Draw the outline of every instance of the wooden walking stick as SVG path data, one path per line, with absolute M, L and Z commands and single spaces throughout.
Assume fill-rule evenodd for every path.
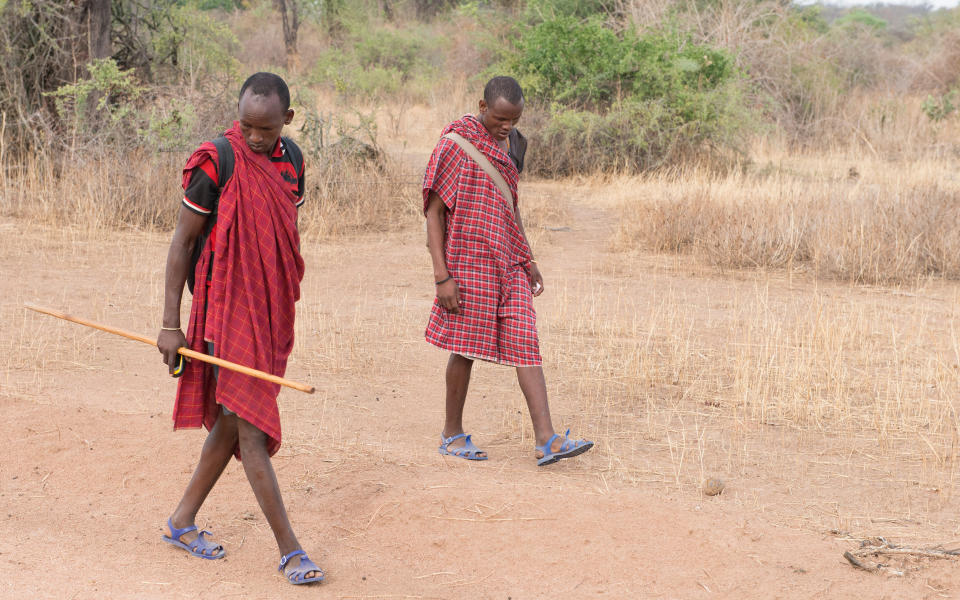
M 315 391 L 314 387 L 235 363 L 198 352 L 182 346 L 177 352 L 182 356 L 212 364 L 257 378 L 311 394 Z M 51 309 L 25 302 L 25 307 L 31 310 L 65 320 L 151 345 L 156 346 L 156 341 L 150 338 L 113 327 L 76 317 Z

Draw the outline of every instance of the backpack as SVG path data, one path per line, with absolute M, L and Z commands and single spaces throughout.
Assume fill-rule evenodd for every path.
M 218 177 L 217 186 L 221 192 L 233 173 L 235 162 L 235 157 L 232 146 L 226 137 L 221 136 L 212 140 L 217 153 L 217 169 Z M 192 295 L 195 285 L 195 273 L 197 264 L 206 244 L 214 224 L 214 220 L 209 220 L 196 242 L 192 253 L 186 281 L 188 288 Z M 300 173 L 303 166 L 303 157 L 301 149 L 288 137 L 281 136 L 282 143 L 289 154 L 290 159 L 296 173 Z M 217 208 L 215 207 L 212 214 L 217 214 Z

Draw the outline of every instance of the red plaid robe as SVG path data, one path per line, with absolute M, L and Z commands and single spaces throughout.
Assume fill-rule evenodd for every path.
M 205 338 L 214 342 L 218 357 L 280 376 L 284 374 L 288 357 L 293 348 L 295 303 L 299 298 L 304 266 L 299 250 L 299 236 L 296 225 L 297 211 L 291 191 L 269 159 L 250 150 L 236 124 L 224 135 L 230 140 L 236 158 L 233 175 L 224 187 L 220 196 L 211 286 L 196 285 L 187 334 L 189 348 L 206 353 Z M 221 368 L 218 382 L 214 380 L 211 366 L 199 361 L 192 361 L 180 379 L 173 416 L 175 429 L 205 426 L 209 431 L 216 422 L 221 404 L 269 435 L 268 449 L 271 455 L 280 448 L 281 429 L 277 398 L 279 385 Z M 216 160 L 216 151 L 210 143 L 201 146 L 189 159 L 184 169 L 184 187 L 194 168 L 210 157 Z M 197 266 L 196 282 L 204 281 L 210 254 L 204 250 Z
M 427 166 L 423 186 L 424 211 L 427 207 L 429 192 L 436 192 L 448 209 L 444 251 L 447 268 L 459 285 L 461 315 L 451 314 L 435 299 L 425 336 L 427 341 L 443 349 L 465 356 L 512 366 L 536 366 L 542 364 L 539 348 L 528 270 L 532 254 L 515 218 L 516 200 L 512 203 L 502 195 L 488 175 L 453 141 L 442 138 L 435 148 Z M 516 199 L 519 174 L 513 162 L 474 116 L 468 115 L 446 126 L 443 134 L 453 131 L 473 143 L 502 174 Z

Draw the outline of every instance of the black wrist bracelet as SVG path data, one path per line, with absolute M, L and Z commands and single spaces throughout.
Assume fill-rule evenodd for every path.
M 452 277 L 454 276 L 450 275 L 448 277 L 442 280 L 438 281 L 435 282 L 435 285 L 439 285 L 445 283 L 450 280 L 454 278 Z

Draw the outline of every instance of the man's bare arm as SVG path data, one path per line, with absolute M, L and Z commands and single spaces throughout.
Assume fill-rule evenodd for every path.
M 538 296 L 543 292 L 544 288 L 543 279 L 536 262 L 531 262 L 530 267 L 529 276 L 531 288 L 534 296 Z M 520 231 L 528 246 L 532 249 L 526 234 L 520 213 L 519 206 L 515 203 L 515 218 Z
M 163 328 L 177 328 L 177 330 L 162 329 L 158 336 L 157 345 L 170 372 L 172 374 L 178 359 L 177 350 L 187 344 L 184 334 L 180 329 L 180 309 L 183 290 L 191 264 L 191 255 L 207 221 L 207 216 L 198 214 L 181 205 L 178 221 L 168 253 L 166 264 L 162 324 Z M 204 281 L 196 284 L 203 285 Z
M 447 207 L 436 192 L 431 191 L 428 195 L 428 204 L 426 212 L 427 234 L 427 245 L 432 259 L 435 282 L 441 282 L 436 287 L 437 296 L 442 306 L 453 314 L 459 314 L 459 288 L 457 283 L 451 276 L 446 266 L 444 251 L 446 228 Z

